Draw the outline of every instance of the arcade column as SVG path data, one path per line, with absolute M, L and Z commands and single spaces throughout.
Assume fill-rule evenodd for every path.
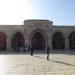
M 25 41 L 25 45 L 28 50 L 29 45 L 30 45 L 28 36 L 26 36 Z
M 6 51 L 11 51 L 12 50 L 11 45 L 11 38 L 9 37 L 7 37 L 6 44 Z
M 50 38 L 48 38 L 48 45 L 52 51 L 52 39 Z

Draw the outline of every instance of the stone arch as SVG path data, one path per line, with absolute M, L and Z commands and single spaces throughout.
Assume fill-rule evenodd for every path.
M 23 34 L 21 32 L 17 31 L 18 32 L 15 32 L 11 40 L 11 45 L 12 47 L 15 51 L 19 51 L 20 49 L 20 47 L 24 47 L 25 43 L 25 40 Z
M 6 34 L 4 32 L 0 31 L 0 50 L 5 50 L 6 48 Z
M 75 31 L 74 31 L 70 33 L 69 36 L 69 48 L 71 49 L 75 49 Z
M 12 37 L 18 32 L 22 34 L 24 37 L 24 32 L 22 30 L 18 29 L 16 30 L 14 30 L 10 36 L 12 40 Z
M 64 49 L 65 40 L 63 35 L 62 32 L 58 31 L 54 33 L 52 37 L 52 48 L 55 49 Z
M 45 50 L 46 48 L 47 43 L 48 39 L 48 38 L 45 31 L 41 29 L 37 29 L 33 30 L 30 34 L 30 46 L 31 44 L 33 48 L 39 50 Z

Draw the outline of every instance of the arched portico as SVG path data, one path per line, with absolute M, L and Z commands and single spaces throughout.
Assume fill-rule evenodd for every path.
M 30 35 L 30 45 L 34 48 L 32 49 L 39 50 L 45 50 L 47 45 L 47 39 L 48 41 L 46 33 L 41 29 L 36 29 L 32 31 Z
M 5 50 L 6 48 L 6 34 L 4 32 L 0 32 L 0 50 Z
M 75 49 L 75 32 L 71 32 L 69 36 L 69 48 L 71 49 Z
M 59 32 L 55 32 L 52 37 L 52 48 L 55 49 L 64 49 L 65 44 L 65 40 L 63 34 L 62 33 L 58 31 Z
M 12 38 L 11 40 L 11 44 L 12 48 L 16 51 L 19 51 L 20 49 L 20 47 L 24 47 L 24 37 L 21 32 L 16 32 Z

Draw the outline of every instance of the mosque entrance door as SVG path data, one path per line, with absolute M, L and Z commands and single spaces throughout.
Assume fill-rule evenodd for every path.
M 45 47 L 45 40 L 43 36 L 40 32 L 36 32 L 33 36 L 31 42 L 33 49 L 37 50 L 41 50 L 45 49 L 46 45 Z

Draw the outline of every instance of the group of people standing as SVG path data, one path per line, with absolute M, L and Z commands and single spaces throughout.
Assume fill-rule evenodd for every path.
M 46 49 L 47 56 L 47 60 L 49 60 L 49 56 L 50 48 L 51 47 L 47 46 L 47 51 Z M 30 47 L 29 48 L 31 52 L 31 56 L 33 56 L 34 51 L 32 46 Z

